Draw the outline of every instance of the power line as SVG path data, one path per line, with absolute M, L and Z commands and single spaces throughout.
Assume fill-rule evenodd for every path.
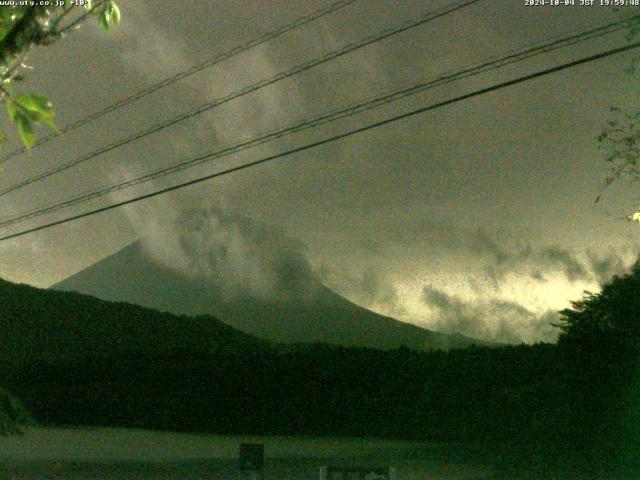
M 38 139 L 31 148 L 35 148 L 47 143 L 51 140 L 96 120 L 108 114 L 188 77 L 256 47 L 298 28 L 355 3 L 359 0 L 340 0 L 328 6 L 296 19 L 290 23 L 281 26 L 249 41 L 217 55 L 212 58 L 153 84 L 104 108 L 71 123 Z M 17 156 L 27 151 L 27 147 L 21 147 L 4 155 L 0 159 L 0 165 Z
M 540 71 L 511 80 L 503 82 L 424 107 L 376 122 L 336 135 L 251 162 L 230 168 L 149 193 L 59 220 L 1 237 L 0 241 L 4 241 L 38 231 L 42 230 L 131 204 L 190 186 L 218 177 L 249 168 L 324 145 L 407 118 L 468 99 L 531 80 L 594 61 L 635 49 L 640 47 L 640 41 L 632 44 L 613 49 Z
M 467 0 L 440 11 L 423 14 L 416 20 L 407 21 L 398 27 L 391 29 L 387 29 L 375 35 L 369 36 L 356 43 L 351 43 L 339 49 L 301 64 L 297 65 L 270 78 L 231 93 L 225 96 L 206 103 L 193 110 L 176 116 L 171 119 L 155 125 L 145 130 L 119 140 L 99 149 L 24 180 L 13 185 L 0 190 L 0 197 L 69 169 L 122 146 L 163 130 L 173 125 L 201 114 L 223 104 L 320 65 L 395 35 L 402 33 L 476 3 L 481 0 Z
M 209 151 L 191 158 L 125 181 L 105 186 L 95 191 L 91 191 L 69 199 L 44 206 L 7 218 L 0 220 L 0 227 L 5 227 L 73 206 L 152 180 L 171 174 L 260 145 L 285 136 L 358 114 L 430 89 L 516 63 L 545 53 L 616 32 L 628 27 L 635 19 L 628 19 L 610 23 L 568 35 L 558 36 L 544 43 L 515 50 L 501 56 L 491 58 L 453 73 L 443 74 L 431 80 L 385 94 L 338 110 L 334 110 L 246 141 L 215 151 Z

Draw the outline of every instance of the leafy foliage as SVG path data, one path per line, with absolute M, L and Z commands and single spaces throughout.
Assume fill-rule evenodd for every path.
M 71 2 L 61 6 L 31 6 L 0 7 L 0 101 L 5 102 L 9 119 L 16 125 L 22 142 L 26 147 L 31 148 L 37 139 L 33 126 L 41 123 L 55 129 L 54 116 L 52 105 L 46 98 L 33 94 L 16 94 L 13 90 L 14 83 L 25 80 L 25 76 L 21 73 L 27 53 L 34 46 L 48 45 L 56 41 L 81 24 L 87 18 L 94 15 L 103 29 L 108 30 L 119 23 L 121 17 L 119 7 L 111 0 L 86 1 L 84 9 L 77 7 Z M 1 133 L 0 140 L 5 140 L 5 133 Z
M 603 191 L 615 181 L 621 178 L 625 178 L 632 181 L 637 181 L 640 177 L 640 170 L 638 162 L 640 151 L 640 112 L 633 113 L 617 107 L 611 107 L 612 118 L 608 121 L 606 126 L 598 137 L 600 151 L 608 169 L 608 173 L 604 180 L 604 187 L 596 199 L 597 203 L 600 199 Z M 634 40 L 640 33 L 640 14 L 628 18 L 629 22 L 627 33 L 627 40 Z M 627 73 L 633 75 L 637 70 L 639 58 L 635 56 L 630 66 L 626 69 Z M 626 217 L 630 221 L 640 222 L 640 210 Z
M 606 179 L 607 185 L 622 176 L 635 180 L 639 178 L 640 172 L 638 163 L 640 156 L 640 132 L 638 123 L 640 119 L 640 112 L 633 115 L 618 108 L 612 106 L 611 111 L 616 116 L 608 121 L 606 128 L 598 137 L 600 151 L 609 168 L 609 173 Z
M 574 415 L 583 446 L 592 452 L 599 452 L 600 456 L 624 465 L 631 463 L 638 467 L 636 453 L 640 447 L 640 404 L 638 400 L 640 392 L 640 261 L 628 274 L 616 277 L 603 285 L 599 294 L 586 293 L 584 298 L 573 303 L 572 308 L 561 311 L 561 327 L 564 331 L 559 340 L 559 347 L 566 357 L 575 391 L 575 411 Z
M 99 15 L 100 26 L 107 31 L 114 25 L 118 25 L 120 21 L 121 16 L 119 8 L 114 2 L 107 2 L 102 10 Z
M 6 106 L 9 117 L 17 125 L 23 144 L 29 148 L 35 143 L 36 137 L 33 129 L 32 122 L 38 124 L 42 122 L 55 129 L 55 125 L 54 120 L 55 116 L 51 102 L 45 98 L 37 95 L 17 95 L 13 98 L 9 98 L 6 102 Z
M 590 343 L 594 340 L 606 346 L 608 341 L 621 342 L 629 346 L 640 345 L 640 299 L 640 262 L 634 265 L 630 273 L 622 276 L 617 276 L 602 286 L 602 290 L 596 294 L 587 292 L 585 298 L 578 301 L 572 302 L 572 308 L 561 311 L 561 326 L 563 333 L 559 342 L 579 342 L 585 344 Z

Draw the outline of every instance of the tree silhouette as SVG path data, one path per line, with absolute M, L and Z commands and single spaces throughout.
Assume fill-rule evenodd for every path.
M 572 303 L 572 308 L 563 310 L 560 327 L 563 331 L 558 344 L 565 357 L 565 368 L 569 370 L 574 400 L 574 434 L 588 458 L 602 463 L 601 468 L 609 467 L 613 461 L 627 466 L 631 462 L 638 464 L 633 454 L 640 446 L 640 428 L 637 422 L 640 417 L 640 405 L 637 400 L 640 388 L 640 262 L 636 262 L 628 274 L 615 277 L 603 285 L 600 293 L 587 293 L 583 299 Z
M 604 352 L 612 349 L 613 344 L 620 348 L 637 350 L 640 337 L 640 260 L 632 268 L 629 274 L 615 277 L 603 285 L 601 292 L 594 294 L 587 291 L 584 299 L 572 302 L 572 308 L 562 310 L 560 328 L 564 331 L 559 340 L 560 345 L 570 344 Z

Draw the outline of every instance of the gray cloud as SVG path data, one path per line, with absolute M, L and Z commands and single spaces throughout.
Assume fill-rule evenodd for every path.
M 507 251 L 488 235 L 483 228 L 479 228 L 473 232 L 468 232 L 467 239 L 468 247 L 472 253 L 487 256 L 493 260 L 496 264 L 501 265 L 508 262 L 517 256 Z
M 535 253 L 531 258 L 534 262 L 538 260 L 548 264 L 552 268 L 559 268 L 565 275 L 569 281 L 574 282 L 580 280 L 591 280 L 591 276 L 582 262 L 578 259 L 574 253 L 567 249 L 554 245 L 555 246 L 545 247 L 540 251 Z
M 555 341 L 559 332 L 552 324 L 558 317 L 557 312 L 549 311 L 539 315 L 516 303 L 493 298 L 472 302 L 447 293 L 432 286 L 428 285 L 423 288 L 422 297 L 423 303 L 435 311 L 431 325 L 436 329 L 447 333 L 456 332 L 479 338 L 484 338 L 506 343 L 516 343 L 538 341 L 542 339 L 546 341 Z
M 622 273 L 630 264 L 631 253 L 628 247 L 596 255 L 581 249 L 556 243 L 524 242 L 514 232 L 493 231 L 489 233 L 486 227 L 471 228 L 446 220 L 431 220 L 423 217 L 417 220 L 374 218 L 384 226 L 385 237 L 367 237 L 354 228 L 353 237 L 367 239 L 368 244 L 362 244 L 370 256 L 387 257 L 399 252 L 402 244 L 402 256 L 412 255 L 434 264 L 434 259 L 444 266 L 454 260 L 464 260 L 465 268 L 475 269 L 480 274 L 475 278 L 470 278 L 471 287 L 479 291 L 489 289 L 499 289 L 509 274 L 517 274 L 538 282 L 548 282 L 552 276 L 562 275 L 569 282 L 601 283 L 612 275 Z
M 539 247 L 535 248 L 529 245 L 521 248 L 515 248 L 499 244 L 487 234 L 484 230 L 480 228 L 470 235 L 468 240 L 470 249 L 474 253 L 485 257 L 489 262 L 485 267 L 485 272 L 495 285 L 503 280 L 505 274 L 512 272 L 525 273 L 533 279 L 542 281 L 546 279 L 545 273 L 562 272 L 570 282 L 582 281 L 589 281 L 593 278 L 584 264 L 572 250 L 555 245 Z
M 317 270 L 319 276 L 322 281 L 356 303 L 360 305 L 382 311 L 389 315 L 401 316 L 406 313 L 398 295 L 397 290 L 390 280 L 383 275 L 380 269 L 370 264 L 361 274 L 356 274 L 336 266 L 330 266 L 323 262 Z
M 369 304 L 382 304 L 398 308 L 398 297 L 395 288 L 381 278 L 381 275 L 372 268 L 367 268 L 360 277 L 360 281 L 356 283 L 365 296 L 364 300 Z
M 160 224 L 153 219 L 140 216 L 134 219 L 138 230 L 142 233 L 145 246 L 154 258 L 167 266 L 197 279 L 202 279 L 215 286 L 220 292 L 228 297 L 247 295 L 274 300 L 303 301 L 313 294 L 315 276 L 308 261 L 302 244 L 285 235 L 278 229 L 222 209 L 219 205 L 180 210 L 173 219 Z
M 480 228 L 474 232 L 469 232 L 467 236 L 467 242 L 471 252 L 484 258 L 486 262 L 484 268 L 485 274 L 495 288 L 500 285 L 507 273 L 524 273 L 534 280 L 543 282 L 548 280 L 548 275 L 554 273 L 562 273 L 569 282 L 588 282 L 601 283 L 616 275 L 624 273 L 629 267 L 630 248 L 626 247 L 619 252 L 611 252 L 598 255 L 591 252 L 581 254 L 574 249 L 558 245 L 513 247 L 506 243 L 502 245 L 488 235 L 483 229 Z
M 592 271 L 599 283 L 605 282 L 614 276 L 623 274 L 628 271 L 630 266 L 619 253 L 611 252 L 603 255 L 599 255 L 589 252 L 589 260 Z

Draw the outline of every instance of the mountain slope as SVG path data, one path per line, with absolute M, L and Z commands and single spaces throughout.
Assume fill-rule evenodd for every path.
M 141 243 L 136 242 L 50 288 L 57 290 L 75 291 L 114 301 L 124 301 L 180 315 L 213 315 L 233 327 L 258 337 L 274 341 L 291 343 L 304 342 L 323 342 L 349 346 L 360 346 L 387 349 L 405 346 L 415 349 L 449 348 L 462 347 L 472 344 L 485 345 L 489 343 L 457 335 L 448 335 L 434 332 L 369 311 L 350 302 L 314 279 L 306 279 L 311 294 L 302 299 L 268 300 L 245 295 L 231 299 L 220 293 L 214 282 L 191 278 L 157 263 L 145 252 Z
M 90 296 L 75 293 L 46 290 L 0 280 L 0 362 L 14 364 L 69 361 L 90 356 L 117 356 L 132 351 L 155 354 L 182 350 L 203 353 L 237 352 L 245 348 L 251 348 L 264 342 L 236 330 L 210 316 L 189 317 L 160 312 L 134 305 L 104 301 Z

